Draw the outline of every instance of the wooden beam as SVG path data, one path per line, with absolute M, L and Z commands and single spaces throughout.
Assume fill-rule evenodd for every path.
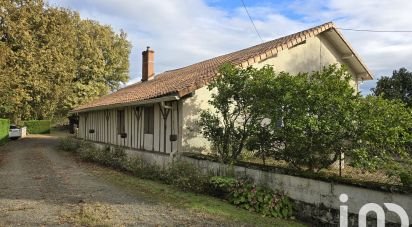
M 354 57 L 353 53 L 349 53 L 347 54 L 343 54 L 341 57 L 342 60 L 346 60 Z

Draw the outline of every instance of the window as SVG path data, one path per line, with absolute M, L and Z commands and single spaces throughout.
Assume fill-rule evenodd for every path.
M 125 111 L 123 110 L 118 110 L 117 113 L 117 132 L 118 134 L 125 133 Z
M 154 106 L 146 106 L 144 109 L 144 133 L 147 134 L 153 134 L 154 132 Z

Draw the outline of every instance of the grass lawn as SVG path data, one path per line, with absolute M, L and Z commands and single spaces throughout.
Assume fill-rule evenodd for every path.
M 238 208 L 232 205 L 227 202 L 214 197 L 186 192 L 181 191 L 171 186 L 149 180 L 142 179 L 123 173 L 106 168 L 98 167 L 93 167 L 93 173 L 126 190 L 144 197 L 152 199 L 154 198 L 160 202 L 167 203 L 173 206 L 187 209 L 188 211 L 206 214 L 216 217 L 216 220 L 222 220 L 222 224 L 229 222 L 234 223 L 234 222 L 245 225 L 260 226 L 282 226 L 286 227 L 291 226 L 306 226 L 306 225 L 295 220 L 286 220 L 267 217 Z

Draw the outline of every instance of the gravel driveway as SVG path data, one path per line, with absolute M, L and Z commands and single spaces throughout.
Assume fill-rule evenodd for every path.
M 0 226 L 50 226 L 61 225 L 65 226 L 80 225 L 91 225 L 95 223 L 102 223 L 115 226 L 158 225 L 166 226 L 184 225 L 188 226 L 219 225 L 219 221 L 212 217 L 204 214 L 194 213 L 184 209 L 165 204 L 155 198 L 150 198 L 131 192 L 109 182 L 104 178 L 93 173 L 93 165 L 77 161 L 74 157 L 67 153 L 56 151 L 57 139 L 51 136 L 32 136 L 16 141 L 12 141 L 0 148 Z

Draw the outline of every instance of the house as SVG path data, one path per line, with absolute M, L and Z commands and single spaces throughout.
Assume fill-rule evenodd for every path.
M 353 77 L 353 86 L 357 88 L 360 81 L 373 79 L 371 74 L 332 22 L 330 22 L 300 32 L 231 53 L 220 56 L 185 67 L 168 71 L 155 75 L 154 68 L 154 51 L 149 48 L 143 52 L 142 71 L 142 78 L 140 82 L 121 89 L 114 93 L 102 97 L 90 103 L 78 107 L 71 111 L 79 116 L 79 124 L 78 137 L 92 141 L 123 146 L 133 149 L 170 153 L 185 151 L 206 151 L 209 147 L 209 143 L 200 133 L 196 123 L 199 118 L 200 112 L 209 108 L 208 101 L 211 95 L 206 86 L 215 76 L 220 65 L 228 62 L 241 67 L 253 66 L 260 67 L 268 64 L 273 66 L 276 71 L 284 71 L 292 73 L 316 71 L 327 65 L 336 63 L 347 65 L 350 72 Z

